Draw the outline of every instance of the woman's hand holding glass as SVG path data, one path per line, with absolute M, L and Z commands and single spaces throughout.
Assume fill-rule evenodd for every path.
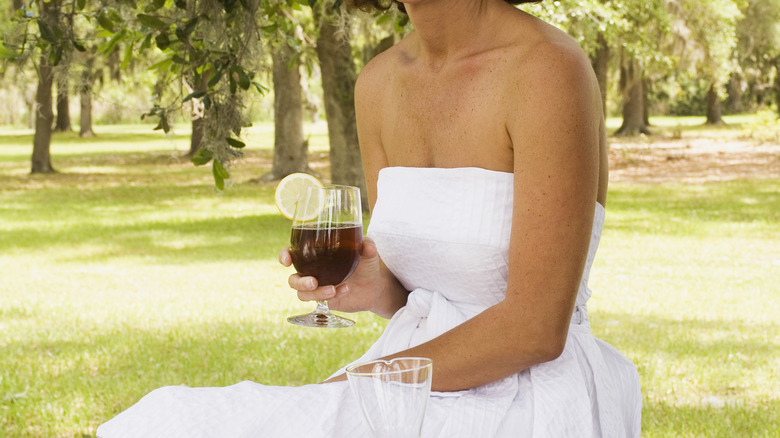
M 381 285 L 381 264 L 374 242 L 368 238 L 364 238 L 361 250 L 361 257 L 357 267 L 350 277 L 344 282 L 336 286 L 330 285 L 319 286 L 316 278 L 309 276 L 302 276 L 297 273 L 291 275 L 288 280 L 290 287 L 297 290 L 299 299 L 303 301 L 320 301 L 327 300 L 330 309 L 347 312 L 374 311 L 380 298 L 380 291 L 384 289 Z M 289 248 L 284 248 L 279 255 L 279 262 L 286 267 L 292 266 L 292 260 Z

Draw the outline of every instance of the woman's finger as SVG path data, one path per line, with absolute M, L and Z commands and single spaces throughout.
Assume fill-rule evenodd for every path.
M 361 251 L 361 257 L 370 258 L 376 256 L 377 252 L 376 246 L 373 240 L 364 236 Z
M 336 290 L 334 286 L 324 286 L 324 287 L 316 289 L 312 291 L 299 290 L 297 295 L 300 301 L 328 300 L 334 297 L 336 293 Z
M 291 288 L 300 291 L 312 291 L 316 289 L 318 285 L 316 280 L 314 277 L 308 276 L 303 277 L 296 273 L 291 275 L 288 279 L 288 283 Z
M 292 265 L 292 261 L 290 253 L 289 248 L 286 247 L 281 250 L 279 254 L 279 261 L 283 266 L 288 267 Z

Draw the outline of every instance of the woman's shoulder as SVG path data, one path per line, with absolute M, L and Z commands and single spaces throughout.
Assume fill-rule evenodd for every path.
M 526 79 L 547 78 L 564 75 L 574 80 L 573 87 L 583 79 L 588 81 L 592 69 L 589 59 L 580 46 L 571 36 L 552 25 L 536 17 L 523 13 L 510 17 L 513 22 L 512 30 L 508 32 L 507 39 L 514 49 L 512 58 L 515 67 Z
M 356 90 L 358 93 L 371 91 L 376 92 L 382 90 L 390 84 L 389 80 L 392 75 L 394 68 L 394 60 L 398 55 L 398 43 L 374 56 L 361 70 L 357 79 Z

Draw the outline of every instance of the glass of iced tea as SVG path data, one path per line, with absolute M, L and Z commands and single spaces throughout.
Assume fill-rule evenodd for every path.
M 362 242 L 362 211 L 360 191 L 357 187 L 337 185 L 331 185 L 322 187 L 310 187 L 298 201 L 293 219 L 291 236 L 290 249 L 293 264 L 300 276 L 312 276 L 316 278 L 319 286 L 337 285 L 345 281 L 355 269 L 359 261 Z M 288 321 L 294 324 L 311 327 L 341 328 L 354 325 L 354 321 L 341 317 L 330 312 L 326 301 L 318 301 L 316 310 L 308 314 L 289 317 Z

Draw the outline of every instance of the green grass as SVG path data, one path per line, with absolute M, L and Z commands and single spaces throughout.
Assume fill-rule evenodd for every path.
M 150 133 L 148 126 L 98 127 L 99 137 L 83 142 L 72 135 L 56 135 L 52 150 L 56 176 L 29 175 L 30 134 L 20 130 L 0 137 L 0 437 L 70 437 L 94 434 L 95 427 L 159 386 L 179 383 L 195 386 L 228 385 L 247 379 L 278 385 L 297 385 L 317 381 L 364 351 L 382 331 L 385 321 L 370 315 L 356 315 L 357 326 L 347 330 L 312 330 L 286 324 L 285 316 L 311 310 L 312 303 L 300 303 L 285 283 L 291 270 L 277 265 L 276 254 L 289 238 L 289 223 L 278 215 L 272 201 L 273 185 L 247 182 L 270 170 L 271 151 L 268 125 L 252 127 L 246 158 L 235 165 L 233 186 L 221 194 L 214 189 L 210 171 L 177 158 L 188 148 L 187 136 Z M 772 437 L 780 435 L 780 251 L 780 179 L 684 185 L 611 184 L 607 222 L 591 280 L 591 317 L 594 333 L 615 346 L 638 365 L 644 394 L 643 437 Z M 326 139 L 321 126 L 310 127 L 314 164 L 322 164 Z

